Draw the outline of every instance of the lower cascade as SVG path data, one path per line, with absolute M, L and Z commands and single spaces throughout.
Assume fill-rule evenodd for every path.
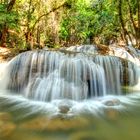
M 19 55 L 10 61 L 7 66 L 3 76 L 1 79 L 1 88 L 5 89 L 12 92 L 23 96 L 28 99 L 39 101 L 47 102 L 59 99 L 68 99 L 76 101 L 101 97 L 108 95 L 120 95 L 124 94 L 123 86 L 133 86 L 137 84 L 139 76 L 138 73 L 138 67 L 133 63 L 124 59 L 118 57 L 106 55 L 87 54 L 85 53 L 66 51 L 54 51 L 41 50 L 37 51 L 31 51 L 23 53 Z

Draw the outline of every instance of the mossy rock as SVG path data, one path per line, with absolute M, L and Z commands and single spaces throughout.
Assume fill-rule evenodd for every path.
M 0 121 L 0 137 L 5 137 L 11 135 L 16 128 L 16 125 L 12 122 L 8 122 Z
M 60 118 L 48 118 L 45 116 L 41 116 L 43 117 L 38 117 L 33 119 L 20 124 L 20 126 L 18 126 L 22 129 L 33 130 L 39 131 L 39 130 L 56 131 L 61 131 L 59 130 L 66 131 L 78 129 L 83 129 L 90 124 L 90 121 L 85 118 L 79 118 L 81 117 L 69 119 L 68 118 L 66 119 L 63 118 L 63 120 L 60 116 Z
M 5 112 L 0 112 L 0 121 L 11 121 L 12 119 L 12 117 L 9 113 Z

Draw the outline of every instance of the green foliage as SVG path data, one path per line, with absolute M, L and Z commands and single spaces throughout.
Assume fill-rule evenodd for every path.
M 77 40 L 81 40 L 77 43 L 82 43 L 86 41 L 86 39 L 92 37 L 92 38 L 100 36 L 102 37 L 102 39 L 108 38 L 114 36 L 118 36 L 118 31 L 120 30 L 119 23 L 117 16 L 117 9 L 114 2 L 112 1 L 107 1 L 107 0 L 96 2 L 98 1 L 79 0 L 78 0 L 74 2 L 76 3 L 72 3 L 72 8 L 66 12 L 68 13 L 66 14 L 65 14 L 61 23 L 60 36 L 60 37 L 66 41 L 71 40 L 69 39 L 73 36 L 77 38 Z
M 78 41 L 79 39 L 79 43 L 84 41 L 92 32 L 92 30 L 90 30 L 92 27 L 92 22 L 89 21 L 92 21 L 92 16 L 93 12 L 91 8 L 90 7 L 89 3 L 83 0 L 79 0 L 74 3 L 71 4 L 71 9 L 67 11 L 67 13 L 68 14 L 64 15 L 62 22 L 61 21 L 60 37 L 66 41 L 70 40 L 73 36 L 77 38 Z
M 82 44 L 87 43 L 92 43 L 96 42 L 97 37 L 99 42 L 107 45 L 112 38 L 120 39 L 123 33 L 118 10 L 119 2 L 115 0 L 64 0 L 60 1 L 54 0 L 46 0 L 48 1 L 40 0 L 16 0 L 12 10 L 8 11 L 7 10 L 8 3 L 4 2 L 0 4 L 0 38 L 2 32 L 6 24 L 6 28 L 11 30 L 17 34 L 11 33 L 7 35 L 8 42 L 14 42 L 16 46 L 21 46 L 25 48 L 30 45 L 35 45 L 36 46 L 43 45 L 47 45 L 52 47 L 57 46 Z M 129 34 L 135 38 L 138 38 L 139 34 L 135 30 L 139 28 L 138 25 L 139 21 L 138 16 L 138 0 L 123 0 L 121 9 L 122 13 L 122 19 L 124 23 L 125 28 Z M 130 16 L 130 8 L 133 20 L 136 27 L 136 29 L 132 23 L 132 20 Z M 16 41 L 17 37 L 19 41 Z M 65 3 L 65 5 L 62 4 Z
M 2 28 L 4 24 L 5 26 L 5 23 L 8 27 L 8 28 L 17 30 L 18 29 L 18 25 L 17 27 L 18 23 L 17 25 L 18 21 L 19 21 L 19 16 L 18 12 L 14 11 L 8 12 L 7 9 L 7 5 L 5 4 L 0 4 L 0 27 Z

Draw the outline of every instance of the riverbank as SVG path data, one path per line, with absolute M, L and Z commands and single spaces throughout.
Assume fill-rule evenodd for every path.
M 0 47 L 0 63 L 2 63 L 9 60 L 14 57 L 12 51 L 12 49 L 8 48 Z
M 22 50 L 15 48 L 10 48 L 0 47 L 0 63 L 6 62 L 10 60 L 17 55 L 22 52 L 26 51 L 27 50 Z

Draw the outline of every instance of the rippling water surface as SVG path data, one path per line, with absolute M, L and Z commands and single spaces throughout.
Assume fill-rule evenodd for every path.
M 0 101 L 0 140 L 62 140 L 122 140 L 139 140 L 140 136 L 139 130 L 140 126 L 140 97 L 139 92 L 135 94 L 126 96 L 107 96 L 103 98 L 99 98 L 87 100 L 79 102 L 70 100 L 55 100 L 51 102 L 47 103 L 38 102 L 34 101 L 30 101 L 22 97 L 22 96 L 1 94 Z

